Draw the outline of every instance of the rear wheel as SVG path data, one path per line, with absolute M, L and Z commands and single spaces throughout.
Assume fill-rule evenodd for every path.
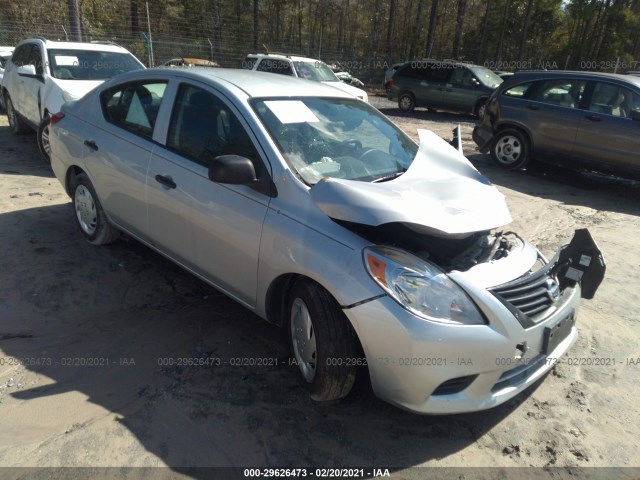
M 46 116 L 41 123 L 38 130 L 38 143 L 39 149 L 42 155 L 46 161 L 50 163 L 50 158 L 51 152 L 49 140 L 49 123 L 50 121 L 49 116 Z
M 356 358 L 357 352 L 355 336 L 348 321 L 335 300 L 327 291 L 308 280 L 301 280 L 294 285 L 289 296 L 289 316 L 288 327 L 291 352 L 309 391 L 311 398 L 316 401 L 329 401 L 345 397 L 352 389 L 356 376 L 357 365 Z
M 415 109 L 416 103 L 415 98 L 413 94 L 409 92 L 403 92 L 398 98 L 398 106 L 401 111 L 406 112 L 411 112 Z
M 77 221 L 83 235 L 89 242 L 95 245 L 102 245 L 110 243 L 116 240 L 119 235 L 119 230 L 109 223 L 96 194 L 94 187 L 86 174 L 82 173 L 76 176 L 73 188 L 73 203 Z
M 530 160 L 530 147 L 528 139 L 520 131 L 513 129 L 506 129 L 499 132 L 494 139 L 491 148 L 491 154 L 492 158 L 497 165 L 505 169 L 512 170 L 523 168 Z
M 19 116 L 15 110 L 11 99 L 8 94 L 5 98 L 5 104 L 9 125 L 14 134 L 22 134 L 26 133 L 30 130 L 28 126 Z

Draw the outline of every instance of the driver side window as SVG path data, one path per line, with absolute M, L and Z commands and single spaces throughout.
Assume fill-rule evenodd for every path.
M 251 159 L 259 172 L 260 164 L 259 157 L 252 142 L 244 128 L 235 115 L 221 100 L 211 93 L 193 85 L 182 84 L 179 89 L 172 114 L 167 142 L 167 146 L 173 150 L 184 155 L 198 163 L 208 166 L 213 159 L 218 156 L 233 154 Z

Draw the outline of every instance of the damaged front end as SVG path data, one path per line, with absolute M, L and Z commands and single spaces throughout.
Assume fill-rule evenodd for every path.
M 425 263 L 402 257 L 404 261 L 427 276 L 438 277 L 431 269 L 431 265 L 446 275 L 464 273 L 464 278 L 475 286 L 495 295 L 526 329 L 549 316 L 565 289 L 581 284 L 583 298 L 592 298 L 604 276 L 605 265 L 603 256 L 587 230 L 577 230 L 573 240 L 548 261 L 531 245 L 515 233 L 501 230 L 511 219 L 504 197 L 462 154 L 432 132 L 420 131 L 420 148 L 412 164 L 404 174 L 388 182 L 372 183 L 326 178 L 311 188 L 310 193 L 319 208 L 335 221 L 375 245 L 399 250 L 389 252 L 393 257 L 407 251 Z M 395 263 L 381 254 L 378 261 L 382 264 Z M 386 279 L 373 277 L 384 289 Z M 389 287 L 388 294 L 395 296 L 394 287 Z M 365 264 L 372 274 L 371 267 L 365 257 Z

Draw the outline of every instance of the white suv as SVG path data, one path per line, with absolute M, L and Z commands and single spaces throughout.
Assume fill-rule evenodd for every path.
M 251 70 L 282 74 L 305 79 L 321 82 L 337 88 L 344 91 L 349 94 L 362 100 L 368 102 L 368 94 L 363 90 L 341 82 L 328 65 L 319 60 L 305 57 L 294 56 L 282 54 L 248 54 L 242 65 L 242 68 Z
M 30 128 L 36 130 L 39 148 L 44 157 L 48 160 L 50 156 L 49 137 L 49 117 L 58 112 L 65 102 L 79 99 L 102 82 L 118 73 L 145 68 L 143 64 L 125 48 L 108 42 L 79 43 L 50 41 L 42 37 L 36 37 L 19 42 L 10 60 L 6 62 L 1 87 L 10 126 L 15 134 L 25 133 Z

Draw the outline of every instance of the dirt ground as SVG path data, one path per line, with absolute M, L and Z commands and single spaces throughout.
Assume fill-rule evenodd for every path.
M 476 166 L 506 195 L 515 222 L 510 226 L 549 255 L 569 241 L 575 228 L 588 227 L 603 251 L 608 264 L 606 277 L 594 300 L 584 301 L 578 317 L 579 338 L 569 355 L 541 383 L 509 403 L 486 412 L 453 416 L 416 416 L 377 400 L 363 381 L 346 400 L 330 405 L 315 405 L 300 386 L 295 366 L 289 366 L 286 335 L 135 241 L 125 239 L 98 249 L 84 241 L 77 229 L 69 199 L 37 151 L 34 135 L 12 136 L 4 114 L 0 119 L 0 467 L 171 467 L 156 472 L 192 479 L 205 475 L 189 468 L 214 466 L 323 468 L 360 467 L 389 469 L 393 478 L 424 478 L 426 470 L 411 467 L 451 467 L 447 478 L 477 478 L 458 467 L 565 467 L 561 469 L 518 470 L 517 478 L 525 478 L 524 472 L 542 472 L 550 478 L 584 478 L 586 472 L 572 467 L 640 467 L 639 405 L 640 381 L 640 183 L 537 166 L 530 172 L 505 172 L 494 168 L 486 156 L 475 153 L 470 136 L 474 118 L 464 115 L 420 112 L 402 116 L 392 103 L 375 97 L 371 101 L 414 137 L 418 128 L 432 129 L 448 139 L 455 124 L 462 124 L 465 150 Z M 222 358 L 221 366 L 176 366 L 177 358 Z M 276 358 L 278 365 L 255 366 L 243 359 Z M 117 478 L 138 478 L 141 471 L 120 469 Z M 608 478 L 637 478 L 639 470 L 624 471 Z M 26 477 L 25 470 L 4 470 L 0 474 Z M 493 470 L 485 478 L 499 478 Z

